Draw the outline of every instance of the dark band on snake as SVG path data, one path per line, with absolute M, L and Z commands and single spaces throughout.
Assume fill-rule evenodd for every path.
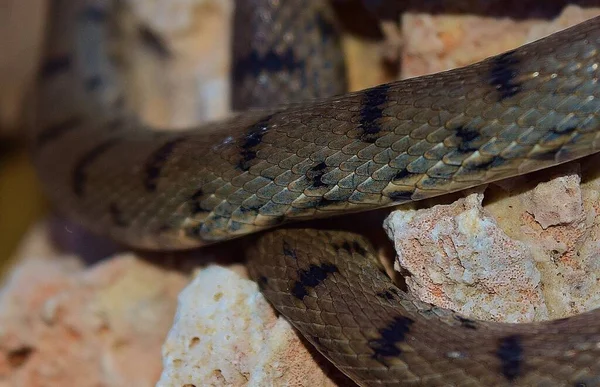
M 95 146 L 82 157 L 74 166 L 72 177 L 72 188 L 74 193 L 79 197 L 84 196 L 86 187 L 87 177 L 87 170 L 101 155 L 120 142 L 120 140 L 116 138 L 111 138 Z
M 457 148 L 458 151 L 464 153 L 471 153 L 476 151 L 480 148 L 481 144 L 481 134 L 476 130 L 472 129 L 467 126 L 460 125 L 456 130 L 456 135 L 460 141 Z
M 43 146 L 52 141 L 58 139 L 62 136 L 71 131 L 79 128 L 83 122 L 83 118 L 76 116 L 74 116 L 56 124 L 52 125 L 41 131 L 37 138 L 36 145 L 38 148 Z
M 40 71 L 40 75 L 44 78 L 48 78 L 53 77 L 59 74 L 64 73 L 70 70 L 72 64 L 71 60 L 71 56 L 65 55 L 61 56 L 55 57 L 46 61 L 43 65 Z
M 369 143 L 373 143 L 377 140 L 378 136 L 382 129 L 379 121 L 383 116 L 383 110 L 381 106 L 386 102 L 390 85 L 385 84 L 369 89 L 365 92 L 360 113 L 360 127 L 362 131 L 360 138 L 363 141 Z
M 455 315 L 455 318 L 460 322 L 461 326 L 461 327 L 469 329 L 476 330 L 477 328 L 477 322 L 473 320 L 463 317 L 459 315 Z
M 389 364 L 388 363 L 385 358 L 398 357 L 402 354 L 402 351 L 398 345 L 406 340 L 406 335 L 409 331 L 411 326 L 415 321 L 405 316 L 397 316 L 383 328 L 379 332 L 380 338 L 369 341 L 369 345 L 374 351 L 372 357 L 376 360 L 385 365 Z
M 234 64 L 233 75 L 234 82 L 242 82 L 247 78 L 253 79 L 259 76 L 262 72 L 267 73 L 275 73 L 283 71 L 287 71 L 292 72 L 297 71 L 301 71 L 305 69 L 305 65 L 303 61 L 297 59 L 292 49 L 288 49 L 281 53 L 271 50 L 267 51 L 266 53 L 262 54 L 254 50 L 247 56 Z
M 249 128 L 246 134 L 244 143 L 241 146 L 241 150 L 240 154 L 241 158 L 237 166 L 241 171 L 247 171 L 250 169 L 251 163 L 257 156 L 255 148 L 261 144 L 263 137 L 269 130 L 269 125 L 274 115 L 269 115 L 262 118 L 256 123 Z
M 515 80 L 518 74 L 520 61 L 515 54 L 516 50 L 514 50 L 495 56 L 492 60 L 492 68 L 490 76 L 490 84 L 498 90 L 500 94 L 500 100 L 502 100 L 513 97 L 521 91 L 522 84 Z
M 285 240 L 283 243 L 283 252 L 284 256 L 292 258 L 297 261 L 297 257 L 296 252 Z
M 311 264 L 307 270 L 299 270 L 297 274 L 298 278 L 291 291 L 294 296 L 300 300 L 303 300 L 308 294 L 308 289 L 316 287 L 324 281 L 328 276 L 338 272 L 338 268 L 334 265 L 330 263 L 322 263 L 321 265 Z
M 164 144 L 150 155 L 144 167 L 145 174 L 144 175 L 144 185 L 148 191 L 152 192 L 156 190 L 157 184 L 163 167 L 168 161 L 169 157 L 174 151 L 176 146 L 184 142 L 185 137 L 181 136 L 169 141 Z
M 512 381 L 516 379 L 522 371 L 524 358 L 520 335 L 511 335 L 504 338 L 500 339 L 497 352 L 496 353 L 501 363 L 502 374 L 510 381 Z

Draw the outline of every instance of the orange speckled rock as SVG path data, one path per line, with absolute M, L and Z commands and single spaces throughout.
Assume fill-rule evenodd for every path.
M 515 9 L 513 13 L 521 12 L 530 17 L 512 18 L 510 10 L 503 9 L 506 17 L 494 16 L 494 12 L 499 13 L 497 8 L 505 8 L 500 1 L 473 1 L 469 12 L 429 14 L 426 9 L 427 5 L 418 12 L 409 12 L 403 15 L 402 22 L 404 45 L 400 78 L 406 78 L 433 73 L 467 65 L 499 53 L 513 49 L 519 46 L 578 23 L 600 14 L 600 7 L 583 8 L 573 5 L 564 7 L 557 17 L 546 20 L 539 17 L 544 14 L 545 2 L 530 2 L 524 5 L 522 10 Z M 430 3 L 435 7 L 436 1 Z
M 82 269 L 74 260 L 27 260 L 14 271 L 0 294 L 0 386 L 26 386 L 30 387 L 49 386 L 153 386 L 161 372 L 160 347 L 171 321 L 177 294 L 186 283 L 185 276 L 160 270 L 129 255 L 123 255 L 89 269 Z
M 535 265 L 532 254 L 524 243 L 509 238 L 491 216 L 484 211 L 481 205 L 483 194 L 474 193 L 449 205 L 438 205 L 428 209 L 419 210 L 395 211 L 386 219 L 385 226 L 390 237 L 394 241 L 398 255 L 397 263 L 412 274 L 405 280 L 411 291 L 421 300 L 443 307 L 452 309 L 473 317 L 489 320 L 513 322 L 524 322 L 547 316 L 539 284 L 540 274 Z
M 391 214 L 386 221 L 388 235 L 394 240 L 398 256 L 398 264 L 411 273 L 406 285 L 422 300 L 453 309 L 477 318 L 511 322 L 520 322 L 565 317 L 600 307 L 600 287 L 597 258 L 600 254 L 600 178 L 594 170 L 600 156 L 593 156 L 531 175 L 506 180 L 489 186 L 485 193 L 487 205 L 482 206 L 483 194 L 472 194 L 453 203 L 419 210 L 400 210 Z

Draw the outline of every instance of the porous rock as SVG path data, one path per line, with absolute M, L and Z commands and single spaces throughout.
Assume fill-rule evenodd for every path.
M 424 301 L 456 310 L 470 317 L 505 322 L 525 322 L 565 317 L 600 306 L 596 256 L 600 253 L 598 219 L 597 221 L 600 178 L 592 178 L 582 184 L 580 162 L 574 162 L 528 177 L 519 177 L 491 185 L 485 193 L 491 199 L 483 207 L 484 193 L 473 193 L 450 204 L 417 210 L 399 210 L 392 213 L 384 223 L 388 234 L 394 241 L 397 253 L 396 268 L 409 272 L 406 282 L 410 290 Z M 589 166 L 597 162 L 598 156 L 581 161 Z
M 331 386 L 335 385 L 314 360 L 311 354 L 287 321 L 276 316 L 254 282 L 246 279 L 230 269 L 217 266 L 210 266 L 198 272 L 194 279 L 179 296 L 179 304 L 174 323 L 163 347 L 163 361 L 164 369 L 158 387 L 191 385 L 198 386 L 256 386 L 275 385 L 298 386 Z
M 161 270 L 130 255 L 120 255 L 111 260 L 85 270 L 78 260 L 64 256 L 59 259 L 26 259 L 14 269 L 0 294 L 0 386 L 152 386 L 161 373 L 160 348 L 171 321 L 177 294 L 187 281 L 185 275 Z

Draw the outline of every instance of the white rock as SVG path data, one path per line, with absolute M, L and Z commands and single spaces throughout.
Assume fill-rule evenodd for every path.
M 525 322 L 545 317 L 547 312 L 540 289 L 540 274 L 535 265 L 532 254 L 524 243 L 509 238 L 492 217 L 484 212 L 481 205 L 483 194 L 472 194 L 449 205 L 440 205 L 422 210 L 394 211 L 386 220 L 384 226 L 390 238 L 394 240 L 397 253 L 397 269 L 401 266 L 410 272 L 406 282 L 410 290 L 421 300 L 458 311 L 472 317 L 489 320 L 513 322 Z
M 217 266 L 211 266 L 201 271 L 180 295 L 178 308 L 173 326 L 163 347 L 163 362 L 164 370 L 156 387 L 191 385 L 200 386 L 255 386 L 280 385 L 297 386 L 334 385 L 324 373 L 289 324 L 282 318 L 278 319 L 254 282 L 243 278 L 229 269 Z

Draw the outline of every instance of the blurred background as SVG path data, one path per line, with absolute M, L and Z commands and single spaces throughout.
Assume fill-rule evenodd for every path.
M 0 5 L 0 48 L 2 52 L 0 59 L 0 276 L 10 259 L 11 255 L 23 234 L 34 220 L 40 217 L 47 207 L 29 160 L 22 128 L 23 126 L 24 103 L 27 91 L 31 86 L 38 63 L 47 2 L 46 0 L 1 0 Z

